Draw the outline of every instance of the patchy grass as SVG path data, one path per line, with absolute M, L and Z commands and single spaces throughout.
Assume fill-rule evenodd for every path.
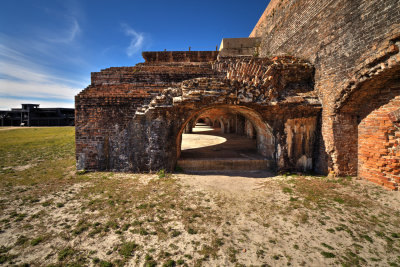
M 350 185 L 351 178 L 342 178 L 334 179 L 322 178 L 310 179 L 310 177 L 299 177 L 291 181 L 293 185 L 293 189 L 283 186 L 283 191 L 293 193 L 302 199 L 304 205 L 308 207 L 315 208 L 323 208 L 329 205 L 336 204 L 334 203 L 341 204 L 353 207 L 360 207 L 369 204 L 367 203 L 361 202 L 359 198 L 350 194 L 340 192 L 337 190 Z
M 37 128 L 0 131 L 0 170 L 0 264 L 15 266 L 89 266 L 261 266 L 303 266 L 310 262 L 319 262 L 323 265 L 359 266 L 380 264 L 391 266 L 399 265 L 400 245 L 400 212 L 396 195 L 368 183 L 361 183 L 349 177 L 335 179 L 287 174 L 270 178 L 251 179 L 240 177 L 218 176 L 200 176 L 160 172 L 153 174 L 130 174 L 99 172 L 75 172 L 74 129 L 70 127 L 59 128 Z M 240 183 L 235 189 L 224 187 Z

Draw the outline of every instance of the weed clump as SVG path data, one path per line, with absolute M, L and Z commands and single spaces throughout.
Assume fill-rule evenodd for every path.
M 160 179 L 163 178 L 167 177 L 167 171 L 166 173 L 165 169 L 162 169 L 158 171 L 157 174 Z
M 157 262 L 155 261 L 151 255 L 147 254 L 146 254 L 145 258 L 145 262 L 143 266 L 146 267 L 153 267 L 157 266 Z
M 68 258 L 74 255 L 76 251 L 70 247 L 66 247 L 68 248 L 65 248 L 60 251 L 59 251 L 58 255 L 58 259 L 59 261 L 63 261 Z
M 182 234 L 181 233 L 181 232 L 177 230 L 173 230 L 171 234 L 172 237 L 176 237 Z
M 102 267 L 113 267 L 113 264 L 109 262 L 105 261 L 100 261 L 99 266 Z
M 322 251 L 321 254 L 326 258 L 332 258 L 336 257 L 335 254 L 334 254 L 330 252 Z
M 126 258 L 132 257 L 134 253 L 138 247 L 138 246 L 135 242 L 131 241 L 133 242 L 126 242 L 121 244 L 119 251 L 118 251 L 120 255 L 124 256 Z
M 289 194 L 293 193 L 293 189 L 288 187 L 285 187 L 281 190 L 285 193 L 289 193 Z
M 174 267 L 176 266 L 176 262 L 174 260 L 170 259 L 171 260 L 168 260 L 161 266 L 166 267 Z
M 188 233 L 192 235 L 197 234 L 197 230 L 194 229 L 189 227 L 187 231 Z
M 20 246 L 25 244 L 28 240 L 28 238 L 22 235 L 20 236 L 19 236 L 15 244 L 16 246 Z
M 43 241 L 43 237 L 38 237 L 36 238 L 30 241 L 32 242 L 30 243 L 32 246 L 36 246 L 37 245 Z

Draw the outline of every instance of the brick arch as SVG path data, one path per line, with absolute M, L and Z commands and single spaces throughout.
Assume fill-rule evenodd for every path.
M 392 190 L 398 190 L 398 185 L 400 182 L 400 141 L 400 93 L 399 95 L 366 116 L 358 125 L 358 177 L 380 184 Z M 392 114 L 399 114 L 393 119 L 389 116 Z
M 338 106 L 337 113 L 334 122 L 334 133 L 336 172 L 340 175 L 356 175 L 361 178 L 369 180 L 384 186 L 393 190 L 397 190 L 400 182 L 400 174 L 398 170 L 400 169 L 400 154 L 396 148 L 399 142 L 400 130 L 397 126 L 397 113 L 400 108 L 400 64 L 394 65 L 387 67 L 356 84 L 350 95 Z
M 212 121 L 210 117 L 204 117 L 203 120 L 204 120 L 206 125 L 211 126 L 213 125 L 211 125 Z
M 220 119 L 214 119 L 213 122 L 214 127 L 217 123 L 219 126 L 221 126 L 221 124 L 219 120 Z
M 387 117 L 388 111 L 384 114 L 378 111 L 396 98 L 399 94 L 398 86 L 400 78 L 399 43 L 400 38 L 398 34 L 389 34 L 386 38 L 376 44 L 377 50 L 371 50 L 364 54 L 359 60 L 350 79 L 346 83 L 343 88 L 336 97 L 333 107 L 333 117 L 332 130 L 334 144 L 331 153 L 334 171 L 338 175 L 355 175 L 364 176 L 359 170 L 363 168 L 365 160 L 359 160 L 359 151 L 365 149 L 359 146 L 359 141 L 365 137 L 364 133 L 364 129 L 371 126 L 366 122 L 371 122 L 368 118 L 372 118 L 375 114 L 380 113 L 380 118 L 386 117 L 385 121 L 388 121 Z M 377 172 L 375 178 L 382 175 Z M 360 132 L 362 136 L 358 136 Z
M 195 121 L 195 122 L 194 126 L 195 125 L 198 123 L 200 123 L 201 120 L 203 122 L 201 123 L 206 123 L 205 119 L 201 118 L 197 118 Z
M 215 108 L 223 108 L 228 109 L 232 112 L 240 114 L 250 120 L 256 129 L 257 135 L 257 149 L 259 153 L 271 161 L 275 162 L 276 155 L 274 131 L 269 125 L 265 117 L 256 109 L 262 109 L 262 104 L 258 102 L 258 96 L 251 93 L 248 84 L 219 78 L 199 78 L 181 82 L 181 87 L 175 88 L 171 88 L 164 90 L 162 94 L 157 96 L 152 99 L 147 109 L 136 116 L 132 121 L 146 128 L 142 128 L 141 133 L 137 132 L 136 135 L 147 133 L 160 133 L 150 139 L 145 150 L 150 151 L 155 155 L 149 155 L 150 159 L 149 170 L 154 170 L 165 168 L 169 170 L 173 169 L 180 154 L 180 148 L 181 136 L 186 126 L 190 123 L 194 122 L 198 116 L 205 111 Z M 224 126 L 224 122 L 220 119 L 220 123 Z M 238 91 L 242 91 L 239 96 Z
M 301 138 L 301 136 L 315 136 L 315 127 L 300 127 L 304 125 L 314 126 L 321 110 L 321 105 L 313 90 L 313 81 L 314 67 L 308 63 L 291 57 L 289 58 L 276 58 L 272 60 L 228 59 L 215 63 L 188 64 L 186 70 L 179 69 L 174 65 L 156 66 L 160 73 L 148 77 L 149 71 L 155 66 L 149 63 L 133 68 L 124 68 L 108 69 L 92 76 L 92 84 L 76 97 L 77 116 L 76 145 L 77 168 L 89 170 L 106 170 L 131 172 L 154 171 L 162 169 L 173 170 L 178 156 L 177 138 L 184 126 L 197 113 L 210 107 L 225 106 L 249 117 L 257 129 L 261 154 L 274 159 L 279 170 L 298 170 L 298 161 L 309 162 L 318 156 L 310 152 L 315 145 L 315 138 Z M 150 79 L 161 80 L 167 88 L 154 92 L 158 84 L 142 84 Z M 305 168 L 311 171 L 310 163 Z M 172 78 L 175 83 L 169 83 Z M 261 127 L 261 122 L 266 125 Z
M 385 38 L 382 42 L 375 45 L 381 47 L 377 50 L 371 50 L 362 57 L 354 68 L 354 72 L 345 84 L 343 88 L 335 98 L 334 111 L 339 112 L 354 101 L 355 97 L 365 88 L 365 84 L 371 83 L 371 80 L 383 79 L 383 82 L 391 77 L 396 77 L 400 69 L 399 50 L 400 33 L 388 33 L 389 37 Z
M 198 109 L 187 115 L 180 127 L 175 137 L 176 143 L 177 159 L 180 155 L 180 150 L 182 134 L 187 124 L 194 118 L 208 111 L 215 109 L 225 109 L 230 112 L 239 114 L 246 118 L 253 124 L 255 129 L 257 133 L 257 149 L 259 153 L 268 159 L 275 160 L 275 140 L 271 126 L 267 123 L 260 113 L 253 109 L 245 106 L 235 105 L 209 105 Z

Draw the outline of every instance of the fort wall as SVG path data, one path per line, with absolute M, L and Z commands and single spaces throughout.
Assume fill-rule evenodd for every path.
M 363 124 L 358 125 L 357 117 L 366 116 L 364 112 L 372 112 L 368 107 L 367 97 L 362 101 L 351 111 L 343 106 L 351 106 L 352 100 L 359 90 L 364 90 L 369 96 L 377 96 L 382 89 L 392 88 L 399 84 L 399 71 L 398 66 L 400 62 L 399 48 L 400 38 L 400 2 L 396 0 L 388 0 L 384 1 L 376 0 L 272 0 L 249 37 L 258 37 L 262 39 L 260 47 L 260 57 L 268 57 L 278 55 L 290 55 L 309 60 L 315 67 L 315 89 L 323 105 L 322 125 L 323 143 L 326 153 L 326 158 L 320 168 L 320 172 L 334 171 L 338 175 L 357 175 L 357 127 L 362 131 Z M 397 90 L 388 89 L 390 97 L 394 97 L 399 94 Z M 369 83 L 368 87 L 363 85 Z
M 92 74 L 92 84 L 75 97 L 76 111 L 76 146 L 77 168 L 87 170 L 142 171 L 173 170 L 180 153 L 180 140 L 182 132 L 202 114 L 210 112 L 216 116 L 219 110 L 226 110 L 227 114 L 236 114 L 250 120 L 256 131 L 257 147 L 259 153 L 271 161 L 271 166 L 283 171 L 293 169 L 311 171 L 317 155 L 311 152 L 314 148 L 317 139 L 313 132 L 321 109 L 319 101 L 313 92 L 313 67 L 307 62 L 290 57 L 285 57 L 270 59 L 260 59 L 249 57 L 214 59 L 208 62 L 203 62 L 197 58 L 191 62 L 170 62 L 169 53 L 161 52 L 162 57 L 157 56 L 158 52 L 148 52 L 146 58 L 157 58 L 161 61 L 149 60 L 134 67 L 109 68 Z M 234 131 L 232 118 L 227 117 L 223 121 L 220 117 L 225 132 Z M 287 152 L 286 137 L 289 130 L 291 150 Z M 183 52 L 172 52 L 172 60 L 186 54 Z M 291 124 L 284 125 L 290 118 Z
M 190 132 L 197 119 L 203 114 L 207 120 L 220 125 L 224 132 L 236 131 L 257 139 L 257 152 L 271 162 L 270 166 L 279 171 L 315 171 L 323 174 L 356 175 L 397 191 L 400 181 L 400 101 L 400 2 L 396 0 L 381 1 L 377 0 L 272 0 L 248 39 L 224 39 L 221 51 L 177 51 L 143 52 L 145 62 L 132 67 L 109 68 L 92 74 L 92 83 L 76 97 L 76 153 L 78 169 L 124 171 L 138 172 L 142 171 L 173 170 L 180 154 L 181 132 Z

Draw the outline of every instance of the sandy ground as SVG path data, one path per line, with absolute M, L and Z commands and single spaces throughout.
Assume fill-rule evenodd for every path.
M 337 266 L 398 266 L 400 253 L 399 225 L 400 199 L 398 192 L 389 192 L 370 183 L 356 180 L 347 181 L 343 184 L 325 178 L 272 176 L 266 172 L 252 173 L 226 173 L 203 175 L 178 174 L 168 178 L 160 178 L 156 175 L 114 175 L 107 179 L 107 183 L 116 184 L 113 201 L 126 198 L 115 193 L 135 184 L 140 188 L 152 185 L 150 189 L 155 194 L 145 196 L 147 203 L 171 203 L 165 208 L 155 204 L 160 209 L 143 211 L 139 209 L 143 199 L 133 199 L 130 205 L 135 211 L 124 216 L 117 216 L 105 208 L 110 200 L 104 196 L 106 186 L 99 191 L 91 190 L 104 183 L 91 174 L 89 181 L 73 184 L 55 192 L 37 198 L 27 197 L 33 193 L 38 193 L 39 188 L 20 187 L 1 192 L 2 203 L 0 244 L 8 257 L 5 261 L 8 265 L 28 263 L 34 266 L 74 263 L 82 266 L 106 263 L 129 266 L 142 266 L 146 263 L 156 263 L 160 266 L 173 262 L 189 266 Z M 294 188 L 310 187 L 317 185 L 332 184 L 335 194 L 332 199 L 321 196 L 314 200 L 306 201 L 310 196 Z M 130 240 L 139 246 L 133 253 L 125 257 L 120 253 L 121 247 Z M 158 199 L 163 192 L 168 192 L 173 199 Z M 106 227 L 110 222 L 115 219 L 118 226 Z M 102 201 L 100 206 L 94 208 L 91 203 Z M 129 224 L 129 231 L 123 230 L 123 226 Z M 163 221 L 157 221 L 160 214 L 164 217 Z M 96 224 L 105 227 L 97 231 Z M 174 185 L 169 191 L 163 187 Z M 35 245 L 34 240 L 39 238 L 40 242 Z M 138 196 L 142 189 L 135 189 Z M 190 226 L 197 230 L 191 232 Z

